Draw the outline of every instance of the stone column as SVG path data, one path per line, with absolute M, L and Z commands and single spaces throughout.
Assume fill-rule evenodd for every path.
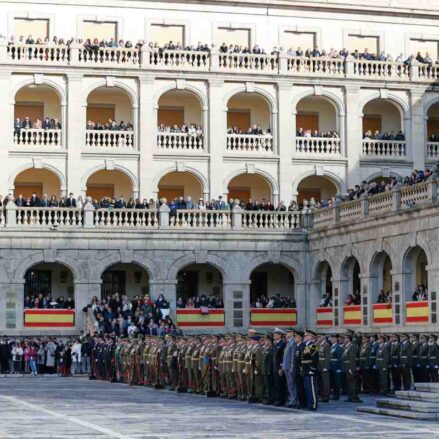
M 322 294 L 322 281 L 318 280 L 319 279 L 314 279 L 308 284 L 308 288 L 310 293 L 306 295 L 307 302 L 308 316 L 307 325 L 308 327 L 316 329 L 317 325 L 317 318 L 316 309 L 319 305 Z
M 343 327 L 344 311 L 344 303 L 345 299 L 343 296 L 343 291 L 344 283 L 349 281 L 347 280 L 333 277 L 332 282 L 333 301 L 334 317 L 334 327 Z
M 425 130 L 425 125 L 423 103 L 423 98 L 425 91 L 424 89 L 410 89 L 410 96 L 411 120 L 407 119 L 404 119 L 405 127 L 409 128 L 409 132 L 405 132 L 408 152 L 408 159 L 413 160 L 414 169 L 425 169 L 426 144 L 427 140 L 427 134 Z
M 226 331 L 241 331 L 246 330 L 250 325 L 250 281 L 245 282 L 228 282 L 223 284 L 223 295 L 224 301 L 225 321 Z
M 404 282 L 403 276 L 404 276 L 403 272 L 395 270 L 391 270 L 390 273 L 392 281 L 393 302 L 393 309 L 394 321 L 395 325 L 404 325 L 406 316 L 405 308 L 405 304 L 407 300 L 405 295 Z
M 85 279 L 82 279 L 74 281 L 75 314 L 75 330 L 78 332 L 82 330 L 87 331 L 86 314 L 83 310 L 87 305 L 91 303 L 93 296 L 100 298 L 101 294 L 101 280 L 90 281 Z
M 8 164 L 9 158 L 9 152 L 13 147 L 13 132 L 14 110 L 14 102 L 10 102 L 10 80 L 11 76 L 9 72 L 3 71 L 0 74 L 0 111 L 2 115 L 0 119 L 0 132 L 2 133 L 0 137 L 0 162 L 2 165 L 3 172 L 0 173 L 0 194 L 4 196 L 8 195 L 10 189 L 8 184 L 8 180 L 10 173 L 12 170 Z
M 154 173 L 146 171 L 151 167 L 153 160 L 153 154 L 157 146 L 156 130 L 157 132 L 157 111 L 152 100 L 154 95 L 154 77 L 149 74 L 144 74 L 139 79 L 139 115 L 138 126 L 134 128 L 137 130 L 138 138 L 138 149 L 140 154 L 139 165 L 139 194 L 141 198 L 149 198 L 154 197 L 156 188 L 154 186 Z
M 295 287 L 295 295 L 297 315 L 297 327 L 305 330 L 307 326 L 311 324 L 309 314 L 310 300 L 310 296 L 307 292 L 307 286 L 308 286 L 306 282 L 296 282 Z
M 6 332 L 9 334 L 19 334 L 24 328 L 24 318 L 23 314 L 24 304 L 24 279 L 5 283 L 0 283 L 0 334 Z
M 291 176 L 292 172 L 291 160 L 295 149 L 295 118 L 291 106 L 291 98 L 292 82 L 287 81 L 278 83 L 278 109 L 277 152 L 279 156 L 279 199 L 284 201 L 287 206 L 291 200 L 292 194 L 292 180 Z
M 176 292 L 177 280 L 150 280 L 149 284 L 150 286 L 150 296 L 152 300 L 156 300 L 161 293 L 170 304 L 170 315 L 173 321 L 176 322 Z
M 208 138 L 206 139 L 205 146 L 208 150 L 210 155 L 209 170 L 209 198 L 216 198 L 223 193 L 223 180 L 224 176 L 223 171 L 223 157 L 226 147 L 226 117 L 223 99 L 223 81 L 218 79 L 209 79 L 209 93 Z
M 360 87 L 353 85 L 347 85 L 345 88 L 345 99 L 346 113 L 345 122 L 346 126 L 345 133 L 345 139 L 341 140 L 342 144 L 344 140 L 344 147 L 348 161 L 346 183 L 347 187 L 352 187 L 358 183 L 358 168 L 360 159 L 362 152 L 362 109 L 358 108 L 359 104 L 359 95 Z
M 72 192 L 76 196 L 82 193 L 83 188 L 81 184 L 84 170 L 81 155 L 82 151 L 85 147 L 86 107 L 82 101 L 82 75 L 76 72 L 67 74 L 67 87 L 68 91 L 67 110 L 67 118 L 66 126 L 62 126 L 65 133 L 66 144 L 62 146 L 67 149 L 67 164 L 66 168 L 67 172 L 66 178 L 67 184 L 66 193 Z
M 372 279 L 369 273 L 359 274 L 360 282 L 361 310 L 362 316 L 362 326 L 372 327 L 373 323 L 373 308 L 372 310 L 373 299 L 372 288 L 371 290 Z

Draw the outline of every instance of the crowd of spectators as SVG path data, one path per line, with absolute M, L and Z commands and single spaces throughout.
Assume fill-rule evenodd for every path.
M 331 130 L 321 131 L 308 129 L 304 130 L 301 126 L 296 132 L 296 137 L 311 138 L 311 137 L 318 138 L 338 138 L 340 137 L 337 131 L 333 130 Z
M 95 296 L 87 307 L 83 308 L 86 313 L 90 308 L 95 316 L 95 331 L 102 335 L 107 334 L 113 336 L 127 336 L 138 333 L 146 335 L 158 335 L 175 334 L 179 333 L 175 325 L 169 316 L 170 305 L 161 293 L 154 302 L 148 294 L 142 296 L 136 295 L 133 299 L 129 299 L 127 295 L 116 293 L 100 300 Z
M 377 297 L 377 303 L 380 304 L 391 304 L 393 296 L 392 297 L 392 292 L 391 290 L 385 291 L 382 289 L 381 289 Z
M 186 301 L 182 297 L 178 297 L 176 303 L 176 307 L 182 309 L 182 308 L 191 309 L 200 309 L 201 312 L 208 313 L 208 309 L 224 309 L 224 304 L 223 299 L 218 295 L 213 295 L 209 296 L 203 295 L 190 297 Z
M 25 118 L 16 117 L 14 121 L 14 133 L 19 135 L 22 130 L 33 129 L 39 129 L 48 130 L 61 129 L 61 124 L 58 119 L 46 117 L 42 120 L 38 118 L 33 122 L 27 115 Z
M 255 124 L 254 124 L 246 130 L 243 130 L 236 126 L 230 127 L 227 130 L 227 134 L 236 134 L 255 135 L 268 135 L 272 134 L 270 128 L 264 129 L 259 125 Z
M 185 123 L 180 126 L 176 125 L 170 126 L 171 125 L 160 124 L 156 130 L 160 133 L 186 133 L 192 137 L 202 137 L 203 134 L 203 130 L 201 126 L 193 123 L 189 124 Z
M 54 195 L 49 198 L 47 194 L 43 194 L 40 199 L 36 192 L 33 192 L 31 196 L 26 198 L 20 193 L 17 198 L 13 199 L 17 207 L 52 207 L 75 208 L 83 208 L 84 202 L 81 196 L 75 198 L 71 192 L 68 197 L 64 196 L 59 199 Z M 5 197 L 2 201 L 0 195 L 0 206 L 6 206 L 7 202 L 9 201 L 9 197 Z
M 360 305 L 361 303 L 361 295 L 359 291 L 355 291 L 357 292 L 350 294 L 349 293 L 345 301 L 345 305 Z
M 24 300 L 24 308 L 29 309 L 68 309 L 75 310 L 75 303 L 74 299 L 70 295 L 65 299 L 62 295 L 56 299 L 52 298 L 51 294 L 43 294 L 41 293 L 37 295 L 27 295 Z
M 280 294 L 276 294 L 269 297 L 265 295 L 258 296 L 255 301 L 251 302 L 251 306 L 255 308 L 296 308 L 296 302 L 294 298 L 289 297 L 285 296 L 281 296 Z
M 13 374 L 27 374 L 33 376 L 41 374 L 58 374 L 62 376 L 70 376 L 73 374 L 89 374 L 91 365 L 90 359 L 92 350 L 93 342 L 90 334 L 85 335 L 81 330 L 80 337 L 70 340 L 63 340 L 55 337 L 31 338 L 24 339 L 4 338 L 0 340 L 0 375 Z
M 363 135 L 364 140 L 365 139 L 382 140 L 388 140 L 405 141 L 405 136 L 403 132 L 399 130 L 396 134 L 392 131 L 388 132 L 382 132 L 377 130 L 373 132 L 371 130 L 367 130 Z
M 117 122 L 111 119 L 109 119 L 107 123 L 97 123 L 90 120 L 87 122 L 86 127 L 87 130 L 100 130 L 121 131 L 133 131 L 133 124 L 129 122 L 125 122 L 123 121 Z

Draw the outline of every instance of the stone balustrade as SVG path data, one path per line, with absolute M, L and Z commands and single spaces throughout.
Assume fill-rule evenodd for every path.
M 183 151 L 196 151 L 203 152 L 204 148 L 203 135 L 192 135 L 188 133 L 181 133 L 161 132 L 157 132 L 157 148 L 161 151 L 174 151 L 178 152 Z
M 114 67 L 140 67 L 140 53 L 139 49 L 133 48 L 113 48 L 105 47 L 91 50 L 81 46 L 78 50 L 78 60 L 80 64 L 90 66 L 105 67 L 109 66 Z
M 16 207 L 16 216 L 15 214 L 16 225 L 21 226 L 44 226 L 61 227 L 76 226 L 74 227 L 82 226 L 83 222 L 83 216 L 80 208 L 69 208 L 35 207 Z M 11 211 L 6 210 L 6 214 L 11 213 Z M 13 214 L 11 217 L 13 222 Z
M 345 76 L 345 62 L 343 59 L 325 58 L 312 58 L 293 56 L 286 56 L 287 72 L 293 75 L 305 75 L 339 77 Z
M 428 181 L 409 186 L 396 187 L 391 191 L 385 192 L 370 196 L 363 195 L 357 200 L 346 202 L 336 201 L 333 206 L 319 209 L 315 209 L 311 206 L 307 213 L 312 217 L 311 224 L 307 227 L 316 229 L 327 227 L 334 224 L 345 223 L 349 222 L 354 223 L 365 218 L 377 217 L 381 217 L 385 214 L 402 210 L 436 203 L 438 198 L 438 182 L 435 178 Z
M 23 44 L 16 44 L 7 45 L 7 58 L 10 63 L 23 64 L 31 64 L 36 65 L 40 64 L 45 65 L 57 64 L 66 65 L 69 61 L 70 50 L 68 46 L 49 45 Z
M 271 134 L 263 135 L 239 134 L 227 134 L 227 151 L 239 153 L 256 153 L 260 154 L 273 153 L 273 137 Z
M 101 130 L 86 130 L 86 139 L 85 146 L 93 148 L 109 148 L 125 150 L 134 150 L 134 132 L 132 131 Z
M 420 80 L 434 81 L 438 79 L 439 77 L 439 65 L 419 64 L 418 67 L 418 76 Z
M 256 229 L 260 230 L 277 229 L 297 229 L 301 227 L 301 213 L 297 211 L 269 211 L 271 212 L 259 211 L 255 212 L 251 211 L 244 211 L 242 214 L 242 227 L 246 229 Z
M 276 55 L 242 53 L 229 53 L 225 54 L 221 53 L 219 56 L 219 70 L 235 71 L 240 72 L 260 72 L 264 73 L 268 72 L 278 72 L 278 56 Z
M 333 138 L 311 137 L 308 138 L 304 137 L 296 137 L 296 153 L 313 156 L 335 157 L 339 157 L 341 153 L 341 140 L 338 138 Z
M 178 50 L 150 50 L 148 59 L 150 68 L 159 68 L 183 70 L 208 70 L 210 66 L 210 52 L 204 51 Z
M 428 141 L 426 145 L 426 155 L 427 159 L 431 159 L 438 160 L 439 158 L 439 142 L 432 142 Z
M 22 129 L 19 131 L 14 132 L 14 145 L 22 147 L 58 147 L 62 146 L 62 131 L 59 129 Z
M 232 211 L 223 211 L 191 210 L 182 209 L 177 211 L 175 215 L 170 215 L 170 226 L 177 228 L 212 228 L 221 229 L 225 228 L 230 229 L 232 224 L 231 221 L 232 215 Z
M 94 224 L 96 227 L 111 228 L 115 227 L 120 228 L 135 228 L 139 229 L 148 228 L 154 228 L 158 227 L 158 214 L 156 210 L 126 209 L 96 209 L 94 213 Z
M 377 79 L 381 80 L 386 79 L 402 79 L 406 80 L 410 79 L 410 67 L 402 63 L 383 61 L 354 60 L 353 65 L 353 73 L 355 77 L 371 79 Z
M 387 159 L 385 158 L 394 159 L 407 159 L 406 143 L 407 145 L 407 141 L 391 140 L 363 139 L 363 145 L 362 152 L 364 157 L 375 159 Z

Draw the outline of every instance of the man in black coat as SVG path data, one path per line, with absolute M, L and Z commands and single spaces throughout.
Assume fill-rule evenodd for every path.
M 286 399 L 286 380 L 282 370 L 282 366 L 284 351 L 286 343 L 283 337 L 285 333 L 283 330 L 276 328 L 273 334 L 274 341 L 273 348 L 273 366 L 274 388 L 274 406 L 284 406 Z
M 299 330 L 295 330 L 295 336 L 296 348 L 295 355 L 293 360 L 297 392 L 297 408 L 304 408 L 308 405 L 306 403 L 305 384 L 304 377 L 301 372 L 302 364 L 302 354 L 304 350 L 305 346 L 304 337 L 304 332 Z
M 3 374 L 6 378 L 6 375 L 9 371 L 9 348 L 8 343 L 6 338 L 5 338 L 1 340 L 0 341 L 0 375 L 2 375 Z
M 38 197 L 36 193 L 34 192 L 31 197 L 30 202 L 30 207 L 41 207 L 41 201 Z
M 76 201 L 74 197 L 73 198 L 73 193 L 70 193 L 68 198 L 66 199 L 65 203 L 65 207 L 74 208 L 76 208 Z

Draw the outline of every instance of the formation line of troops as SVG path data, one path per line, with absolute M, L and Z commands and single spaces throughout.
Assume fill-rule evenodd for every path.
M 151 386 L 157 389 L 166 388 L 180 392 L 203 394 L 210 397 L 220 397 L 270 405 L 312 410 L 317 410 L 319 402 L 327 402 L 340 399 L 341 394 L 347 394 L 346 402 L 361 402 L 358 393 L 386 394 L 401 390 L 410 390 L 414 382 L 439 382 L 439 348 L 436 335 L 399 334 L 385 335 L 371 335 L 348 332 L 343 335 L 318 335 L 311 330 L 303 331 L 291 328 L 283 330 L 277 328 L 271 333 L 259 334 L 253 329 L 249 329 L 247 335 L 235 333 L 221 335 L 151 336 L 115 339 L 108 337 L 95 337 L 92 352 L 92 370 L 90 378 L 137 385 Z

